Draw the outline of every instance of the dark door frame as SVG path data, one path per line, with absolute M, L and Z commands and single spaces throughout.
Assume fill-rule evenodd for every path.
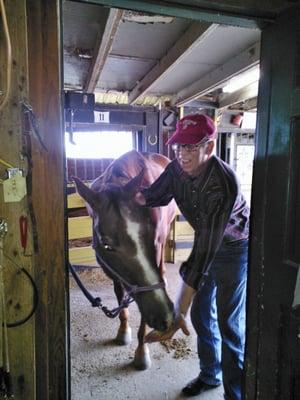
M 220 23 L 246 27 L 258 27 L 263 30 L 276 20 L 276 16 L 272 9 L 267 13 L 259 12 L 259 10 L 254 10 L 250 16 L 246 6 L 250 5 L 251 1 L 247 1 L 245 7 L 241 6 L 239 11 L 228 8 L 228 3 L 213 2 L 219 5 L 213 9 L 208 10 L 204 8 L 205 1 L 198 1 L 199 5 L 184 4 L 175 2 L 161 1 L 110 0 L 97 0 L 89 1 L 79 0 L 79 2 L 89 3 L 112 7 L 170 15 L 185 18 L 199 19 L 203 21 Z M 245 377 L 246 399 L 255 399 L 258 395 L 256 391 L 258 378 L 256 366 L 257 364 L 257 355 L 259 351 L 259 320 L 258 316 L 261 305 L 261 299 L 259 296 L 262 280 L 264 245 L 259 239 L 263 240 L 265 210 L 264 197 L 253 190 L 252 209 L 251 231 L 255 236 L 256 240 L 254 248 L 252 239 L 250 242 L 250 261 L 249 266 L 251 271 L 250 288 L 249 292 L 251 297 L 248 321 L 255 321 L 254 325 L 248 333 L 248 337 L 246 357 L 246 373 Z M 266 171 L 268 164 L 268 156 L 267 152 L 268 142 L 268 138 L 269 100 L 271 93 L 271 83 L 269 79 L 260 84 L 258 99 L 259 108 L 258 111 L 265 115 L 258 118 L 258 123 L 256 143 L 260 144 L 259 153 L 259 161 L 255 154 L 254 171 L 254 185 L 265 193 L 266 191 Z

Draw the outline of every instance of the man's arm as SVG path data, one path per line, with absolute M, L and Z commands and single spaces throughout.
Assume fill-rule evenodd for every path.
M 141 205 L 145 205 L 149 207 L 155 207 L 164 206 L 168 204 L 172 200 L 173 196 L 172 185 L 172 181 L 171 162 L 158 178 L 152 183 L 150 187 L 144 188 L 143 187 L 140 191 L 144 197 L 142 198 L 139 193 L 138 196 L 137 201 L 141 200 L 142 201 Z
M 175 303 L 175 315 L 183 315 L 185 318 L 188 311 L 196 291 L 196 290 L 182 281 L 177 297 L 177 299 Z

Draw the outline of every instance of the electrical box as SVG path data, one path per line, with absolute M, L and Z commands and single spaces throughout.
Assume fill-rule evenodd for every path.
M 94 123 L 94 117 L 95 97 L 93 93 L 84 93 L 69 91 L 65 92 L 65 115 L 66 121 L 71 123 L 76 122 Z

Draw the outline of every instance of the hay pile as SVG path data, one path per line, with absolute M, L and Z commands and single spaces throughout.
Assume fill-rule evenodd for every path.
M 164 341 L 162 341 L 161 344 L 166 350 L 169 353 L 173 353 L 173 358 L 178 359 L 185 359 L 189 357 L 190 356 L 192 352 L 191 348 L 187 345 L 186 340 L 183 338 L 175 338 Z

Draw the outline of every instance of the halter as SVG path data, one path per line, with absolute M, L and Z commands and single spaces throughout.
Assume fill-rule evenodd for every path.
M 136 294 L 136 293 L 152 291 L 158 289 L 165 288 L 165 283 L 164 281 L 154 284 L 146 286 L 142 286 L 134 285 L 131 284 L 124 278 L 105 262 L 101 256 L 96 252 L 97 256 L 99 259 L 102 265 L 107 269 L 114 275 L 125 285 L 128 295 Z M 99 249 L 98 245 L 97 247 L 94 247 L 95 250 Z
M 103 306 L 100 298 L 94 298 L 83 285 L 78 275 L 75 271 L 72 265 L 69 262 L 69 267 L 72 274 L 75 280 L 87 298 L 91 303 L 93 307 L 99 307 L 104 312 L 107 317 L 113 318 L 117 316 L 123 308 L 127 308 L 130 303 L 134 301 L 132 296 L 138 293 L 149 292 L 157 289 L 161 289 L 165 288 L 165 283 L 164 281 L 151 285 L 145 286 L 133 285 L 124 278 L 109 265 L 106 263 L 100 255 L 100 246 L 94 243 L 93 247 L 100 262 L 99 263 L 103 267 L 109 271 L 124 285 L 127 292 L 126 296 L 122 300 L 119 306 L 111 310 L 108 310 L 107 307 Z M 112 176 L 109 176 L 107 182 L 101 182 L 107 184 L 112 183 L 117 186 L 119 186 L 112 182 Z M 143 167 L 138 176 L 133 179 L 143 176 L 144 172 L 144 168 Z M 111 175 L 113 170 L 110 170 Z
M 130 303 L 134 301 L 132 295 L 139 293 L 152 291 L 157 289 L 161 289 L 165 288 L 165 283 L 164 281 L 151 285 L 145 286 L 133 285 L 131 284 L 105 262 L 97 251 L 97 257 L 104 268 L 108 270 L 119 280 L 123 283 L 126 288 L 127 294 L 122 300 L 119 306 L 111 310 L 109 310 L 106 306 L 102 305 L 102 301 L 100 297 L 93 297 L 91 293 L 87 290 L 81 281 L 73 266 L 69 262 L 69 268 L 76 282 L 86 297 L 90 302 L 93 307 L 98 307 L 104 312 L 106 316 L 110 318 L 114 318 L 119 315 L 120 311 L 125 308 L 127 308 Z M 98 246 L 93 249 L 97 250 Z

